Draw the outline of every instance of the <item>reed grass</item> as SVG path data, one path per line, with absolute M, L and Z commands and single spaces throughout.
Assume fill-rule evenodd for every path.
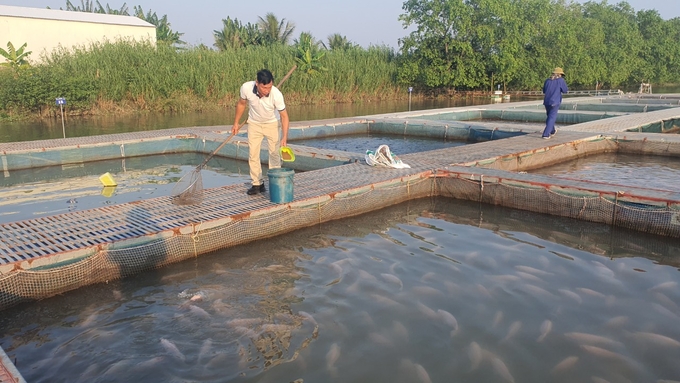
M 29 114 L 53 114 L 55 97 L 66 97 L 69 114 L 99 114 L 109 112 L 141 111 L 172 112 L 207 110 L 230 107 L 237 101 L 239 89 L 243 82 L 254 79 L 257 70 L 264 68 L 271 70 L 277 84 L 295 63 L 293 50 L 291 46 L 251 47 L 230 51 L 220 52 L 197 47 L 186 50 L 177 50 L 171 47 L 128 42 L 98 44 L 69 50 L 58 50 L 43 59 L 42 63 L 18 72 L 6 70 L 0 71 L 0 116 L 19 116 Z M 288 104 L 347 102 L 354 102 L 403 98 L 405 93 L 396 83 L 397 64 L 392 50 L 385 47 L 372 47 L 368 49 L 354 49 L 343 51 L 328 51 L 322 63 L 326 70 L 315 77 L 297 69 L 282 87 Z

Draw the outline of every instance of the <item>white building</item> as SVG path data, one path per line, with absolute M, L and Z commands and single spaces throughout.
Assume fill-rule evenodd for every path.
M 113 42 L 120 40 L 148 41 L 155 45 L 156 41 L 156 30 L 154 25 L 133 16 L 111 15 L 82 12 L 9 6 L 0 5 L 0 47 L 6 49 L 7 42 L 11 42 L 16 49 L 27 43 L 26 51 L 33 52 L 28 58 L 32 62 L 38 62 L 43 54 L 49 54 L 56 48 L 88 47 L 93 43 L 106 41 Z

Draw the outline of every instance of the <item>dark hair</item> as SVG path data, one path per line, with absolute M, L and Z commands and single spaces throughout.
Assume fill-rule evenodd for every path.
M 266 85 L 272 82 L 274 78 L 273 77 L 272 73 L 268 70 L 267 69 L 263 69 L 257 72 L 257 81 L 259 84 Z

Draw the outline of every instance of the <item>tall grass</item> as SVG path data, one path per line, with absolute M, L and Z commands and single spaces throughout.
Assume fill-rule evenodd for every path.
M 165 112 L 207 110 L 230 107 L 237 101 L 239 88 L 244 81 L 254 79 L 257 69 L 268 68 L 274 74 L 276 84 L 295 63 L 293 48 L 288 46 L 254 47 L 222 52 L 198 48 L 179 50 L 165 46 L 156 46 L 140 43 L 119 42 L 92 45 L 86 48 L 55 51 L 40 64 L 18 72 L 7 70 L 0 71 L 0 116 L 18 117 L 38 113 L 43 114 L 54 113 L 54 98 L 66 97 L 70 114 L 86 114 L 110 112 L 159 111 Z M 322 65 L 328 70 L 315 77 L 297 70 L 282 87 L 288 104 L 343 102 L 398 98 L 404 95 L 396 83 L 397 66 L 393 51 L 387 48 L 373 47 L 368 49 L 355 49 L 344 51 L 328 51 Z

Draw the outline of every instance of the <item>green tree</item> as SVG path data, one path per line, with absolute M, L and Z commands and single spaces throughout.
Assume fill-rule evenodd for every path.
M 341 50 L 352 49 L 358 47 L 358 45 L 353 43 L 347 39 L 347 37 L 342 35 L 338 33 L 335 33 L 328 36 L 327 41 L 328 39 L 328 44 L 322 43 L 323 47 L 328 50 Z
M 669 57 L 669 61 L 667 66 L 668 70 L 667 78 L 661 80 L 670 83 L 675 82 L 676 84 L 680 76 L 680 44 L 677 43 L 680 41 L 680 17 L 677 17 L 665 22 L 665 28 L 668 32 L 664 39 L 664 44 L 668 47 Z
M 215 42 L 214 45 L 218 50 L 222 51 L 240 48 L 251 45 L 261 45 L 263 41 L 263 36 L 256 25 L 249 23 L 244 25 L 236 18 L 232 20 L 232 19 L 228 17 L 222 20 L 223 24 L 222 30 L 214 30 L 213 34 Z
M 599 22 L 585 18 L 580 10 L 574 10 L 564 24 L 558 25 L 564 28 L 571 37 L 568 41 L 561 45 L 559 53 L 562 60 L 552 63 L 552 67 L 561 66 L 568 69 L 567 79 L 574 86 L 580 86 L 588 89 L 599 88 L 607 77 L 608 69 L 603 53 L 607 51 L 607 39 L 604 25 Z M 552 68 L 546 68 L 545 73 L 546 77 Z
M 114 9 L 110 7 L 107 2 L 105 10 L 98 2 L 100 10 L 102 11 L 97 13 L 102 13 L 118 15 L 129 15 L 128 7 L 127 6 L 124 2 L 120 9 Z
M 81 0 L 81 6 L 75 6 L 68 0 L 66 2 L 66 10 L 69 11 L 87 12 L 94 13 L 95 11 L 95 3 L 89 0 Z
M 259 29 L 263 36 L 265 44 L 275 44 L 280 43 L 286 45 L 288 42 L 295 28 L 294 23 L 285 21 L 286 19 L 279 20 L 272 12 L 265 14 L 265 17 L 259 17 L 258 25 Z
M 667 83 L 677 81 L 680 67 L 680 45 L 678 43 L 680 36 L 680 18 L 664 21 L 656 10 L 645 10 L 637 13 L 637 22 L 639 30 L 645 43 L 642 47 L 640 53 L 643 63 L 641 67 L 634 73 L 634 77 L 639 78 L 644 82 L 652 82 Z
M 486 75 L 493 84 L 502 83 L 504 90 L 508 83 L 519 80 L 528 64 L 527 57 L 524 47 L 530 43 L 533 29 L 533 23 L 529 23 L 525 17 L 526 10 L 521 7 L 525 2 L 501 0 L 470 0 L 469 4 L 474 9 L 473 16 L 476 27 L 471 35 L 474 51 L 482 53 Z
M 156 26 L 156 38 L 157 44 L 164 44 L 174 46 L 186 44 L 181 40 L 181 36 L 185 33 L 180 33 L 172 30 L 171 25 L 168 21 L 167 15 L 163 15 L 160 19 L 155 12 L 149 11 L 145 14 L 141 6 L 134 6 L 134 16 L 139 18 Z
M 11 42 L 7 42 L 7 50 L 0 48 L 0 55 L 6 59 L 6 62 L 0 63 L 0 66 L 9 67 L 17 71 L 20 69 L 25 68 L 29 66 L 28 57 L 32 52 L 30 51 L 26 51 L 27 43 L 25 43 L 16 50 L 14 46 Z
M 327 70 L 323 65 L 323 61 L 326 52 L 321 49 L 322 44 L 314 39 L 310 32 L 302 32 L 299 38 L 294 41 L 294 46 L 296 50 L 295 60 L 299 69 L 303 72 L 309 75 L 315 76 Z
M 152 24 L 156 27 L 156 39 L 158 44 L 179 45 L 186 44 L 180 39 L 183 34 L 172 30 L 171 25 L 168 21 L 166 14 L 159 18 L 156 13 L 150 10 L 145 14 L 141 6 L 134 6 L 134 16 L 139 18 Z M 81 6 L 74 5 L 70 0 L 66 0 L 66 11 L 73 11 L 130 16 L 129 10 L 125 2 L 119 9 L 111 8 L 108 3 L 104 6 L 97 0 L 93 1 L 89 0 L 81 0 Z
M 606 70 L 603 81 L 613 88 L 628 83 L 638 83 L 643 79 L 637 78 L 632 74 L 639 72 L 642 65 L 641 53 L 644 43 L 635 19 L 635 13 L 628 3 L 622 1 L 616 5 L 610 5 L 604 0 L 600 3 L 588 2 L 583 5 L 583 15 L 590 22 L 601 23 L 604 33 L 604 50 L 600 52 L 591 52 L 591 54 L 600 55 Z
M 107 2 L 106 7 L 105 7 L 97 0 L 93 2 L 89 0 L 81 0 L 81 6 L 74 6 L 70 0 L 66 0 L 66 10 L 69 11 L 87 12 L 94 13 L 106 14 L 125 15 L 129 15 L 128 7 L 125 2 L 119 9 L 114 9 L 110 7 Z
M 474 8 L 467 2 L 460 0 L 406 0 L 402 8 L 406 12 L 399 17 L 405 28 L 413 25 L 417 29 L 399 41 L 404 59 L 398 73 L 399 82 L 405 84 L 415 84 L 430 88 L 453 88 L 457 87 L 474 88 L 479 87 L 485 83 L 485 69 L 481 53 L 475 50 L 472 43 L 475 27 L 473 20 Z
M 584 17 L 581 5 L 573 3 L 566 6 L 560 3 L 547 3 L 534 12 L 527 13 L 525 19 L 530 20 L 537 20 L 531 33 L 532 50 L 526 60 L 527 66 L 532 68 L 524 80 L 515 84 L 522 89 L 540 89 L 544 80 L 556 66 L 563 67 L 567 73 L 567 80 L 572 88 L 582 85 L 593 88 L 604 80 L 607 71 L 603 57 L 606 49 L 604 27 L 599 21 Z

